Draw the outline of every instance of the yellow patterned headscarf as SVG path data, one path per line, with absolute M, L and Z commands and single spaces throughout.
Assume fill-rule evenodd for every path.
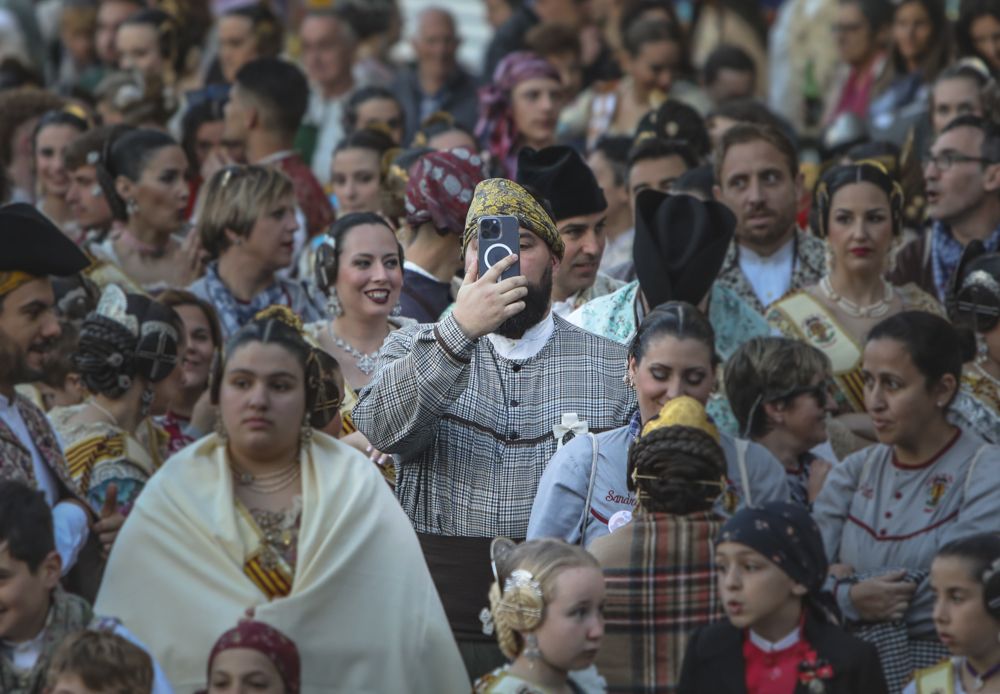
M 0 296 L 6 295 L 35 278 L 35 276 L 21 271 L 0 271 Z
M 709 419 L 701 402 L 689 396 L 680 396 L 669 401 L 663 406 L 658 414 L 647 422 L 640 433 L 644 437 L 658 429 L 674 426 L 684 426 L 701 430 L 708 434 L 719 444 L 720 438 L 719 432 L 715 426 Z
M 511 180 L 500 178 L 483 180 L 477 185 L 467 214 L 463 245 L 463 255 L 470 242 L 478 232 L 478 223 L 482 217 L 494 215 L 511 215 L 517 217 L 521 226 L 529 230 L 541 238 L 561 260 L 564 250 L 564 244 L 552 218 L 527 190 Z

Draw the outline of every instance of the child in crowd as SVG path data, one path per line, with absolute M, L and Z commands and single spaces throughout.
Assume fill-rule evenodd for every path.
M 208 663 L 208 688 L 199 694 L 241 694 L 246 691 L 259 692 L 263 694 L 300 694 L 300 656 L 296 644 L 279 630 L 265 623 L 253 620 L 252 616 L 220 636 L 213 648 Z
M 953 656 L 935 666 L 917 671 L 914 680 L 904 689 L 904 694 L 920 694 L 937 692 L 953 694 L 1000 692 L 1000 570 L 1000 536 L 984 533 L 955 540 L 944 545 L 938 552 L 931 566 L 930 583 L 935 599 L 933 618 L 938 636 Z
M 73 362 L 73 356 L 77 349 L 79 338 L 79 331 L 75 324 L 69 321 L 60 321 L 61 334 L 55 341 L 46 357 L 45 368 L 41 380 L 35 383 L 46 412 L 55 407 L 65 407 L 81 404 L 89 392 Z
M 67 636 L 56 652 L 49 669 L 47 694 L 151 694 L 154 673 L 151 657 L 141 649 L 120 636 L 106 631 L 86 630 Z
M 582 548 L 555 539 L 533 540 L 517 546 L 505 538 L 497 538 L 490 547 L 496 579 L 489 591 L 490 608 L 483 611 L 484 633 L 492 634 L 495 629 L 500 649 L 511 663 L 480 678 L 474 688 L 477 694 L 546 694 L 568 690 L 580 694 L 605 691 L 603 682 L 590 667 L 596 657 L 604 631 L 604 576 L 596 560 Z
M 114 633 L 134 643 L 135 639 L 118 623 L 111 620 L 95 620 L 91 608 L 83 598 L 64 592 L 59 585 L 62 564 L 54 542 L 52 514 L 42 494 L 17 481 L 1 481 L 0 486 L 0 691 L 4 694 L 41 694 L 45 689 L 47 677 L 54 654 L 66 638 L 79 631 L 91 628 Z M 171 694 L 172 690 L 154 662 L 155 684 L 152 694 Z M 138 692 L 142 690 L 123 689 L 114 691 Z
M 835 625 L 818 592 L 829 570 L 819 529 L 806 510 L 799 505 L 782 502 L 768 502 L 759 507 L 741 509 L 724 524 L 716 542 L 719 588 L 728 620 L 717 622 L 698 631 L 691 640 L 685 657 L 678 691 L 682 694 L 704 694 L 710 692 L 745 692 L 749 694 L 785 694 L 820 691 L 830 694 L 884 694 L 888 691 L 875 648 L 847 634 Z

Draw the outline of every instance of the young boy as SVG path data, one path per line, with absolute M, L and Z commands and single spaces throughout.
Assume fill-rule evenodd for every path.
M 819 591 L 829 569 L 818 527 L 805 509 L 798 505 L 784 502 L 768 502 L 757 508 L 744 508 L 731 517 L 722 528 L 715 544 L 719 591 L 728 618 L 699 630 L 688 644 L 678 689 L 679 694 L 700 694 L 708 692 L 745 692 L 749 694 L 793 694 L 802 683 L 806 691 L 823 691 L 829 694 L 884 694 L 888 692 L 875 647 L 853 637 L 830 622 L 826 608 L 819 602 Z
M 0 692 L 7 694 L 41 694 L 46 683 L 46 675 L 53 655 L 67 635 L 92 627 L 111 631 L 131 641 L 136 641 L 120 624 L 107 620 L 96 622 L 90 607 L 82 598 L 66 593 L 60 588 L 61 560 L 55 547 L 51 512 L 42 495 L 20 481 L 0 481 Z M 172 690 L 154 662 L 157 683 L 153 694 L 169 694 Z
M 118 694 L 125 692 L 132 694 L 151 694 L 154 674 L 152 660 L 148 654 L 125 639 L 111 632 L 86 630 L 68 636 L 57 650 L 48 673 L 48 688 L 45 694 Z

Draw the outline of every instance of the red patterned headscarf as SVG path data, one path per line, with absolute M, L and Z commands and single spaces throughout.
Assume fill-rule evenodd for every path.
M 282 678 L 287 694 L 300 694 L 300 658 L 298 650 L 294 642 L 281 632 L 269 625 L 252 619 L 244 619 L 234 628 L 226 632 L 218 639 L 213 648 L 208 663 L 209 679 L 215 658 L 223 651 L 234 649 L 248 649 L 260 652 L 270 660 Z
M 423 156 L 412 166 L 405 193 L 406 222 L 413 229 L 430 221 L 437 230 L 463 235 L 468 210 L 477 184 L 484 179 L 483 162 L 479 156 L 463 148 L 457 148 L 452 150 L 431 152 Z
M 518 134 L 513 118 L 511 93 L 518 84 L 529 79 L 546 78 L 560 81 L 560 76 L 556 68 L 536 54 L 528 51 L 518 51 L 509 54 L 500 61 L 495 70 L 492 83 L 480 88 L 479 93 L 480 116 L 476 128 L 476 134 L 483 142 L 494 160 L 502 164 L 508 177 L 513 178 L 516 172 L 516 154 L 513 150 Z

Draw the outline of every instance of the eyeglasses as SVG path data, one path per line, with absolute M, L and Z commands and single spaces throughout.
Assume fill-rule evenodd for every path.
M 974 157 L 950 151 L 946 151 L 936 154 L 929 152 L 925 154 L 924 161 L 924 166 L 933 165 L 940 171 L 946 171 L 952 168 L 955 164 L 974 162 L 984 164 L 990 164 L 995 163 L 988 159 L 980 157 Z

